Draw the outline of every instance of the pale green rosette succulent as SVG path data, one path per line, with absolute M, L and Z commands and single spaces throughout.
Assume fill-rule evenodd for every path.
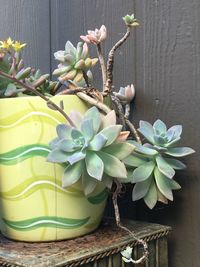
M 67 41 L 64 52 L 61 50 L 54 53 L 55 59 L 59 61 L 60 63 L 58 66 L 58 68 L 54 70 L 53 75 L 57 75 L 60 82 L 65 84 L 68 80 L 72 81 L 77 85 L 84 85 L 83 83 L 84 79 L 83 75 L 83 71 L 86 72 L 90 83 L 92 82 L 92 74 L 90 70 L 89 69 L 95 65 L 99 59 L 95 58 L 90 58 L 87 44 L 82 42 L 79 42 L 76 47 L 69 41 Z
M 180 140 L 182 131 L 182 125 L 177 125 L 173 126 L 167 130 L 166 125 L 161 120 L 157 120 L 153 125 L 145 121 L 140 121 L 140 125 L 139 132 L 150 142 L 143 145 L 141 145 L 134 141 L 130 142 L 136 147 L 134 153 L 125 159 L 124 163 L 128 166 L 129 174 L 132 169 L 132 174 L 129 175 L 130 182 L 135 183 L 132 194 L 133 201 L 143 198 L 148 207 L 152 209 L 156 204 L 158 200 L 164 203 L 168 203 L 168 200 L 173 201 L 173 195 L 172 190 L 176 190 L 181 188 L 179 184 L 173 179 L 176 170 L 181 170 L 186 168 L 185 164 L 175 158 L 183 157 L 188 155 L 194 153 L 194 150 L 188 147 L 175 147 L 176 143 Z
M 121 161 L 133 152 L 134 146 L 125 141 L 124 134 L 121 125 L 116 125 L 116 116 L 114 111 L 112 111 L 105 116 L 101 115 L 96 107 L 92 107 L 83 116 L 79 113 L 73 112 L 69 115 L 77 128 L 64 124 L 59 124 L 57 127 L 57 133 L 58 137 L 53 140 L 50 144 L 50 148 L 52 149 L 47 158 L 48 161 L 56 163 L 65 163 L 66 165 L 62 179 L 62 183 L 63 187 L 68 187 L 75 183 L 80 179 L 81 179 L 84 191 L 86 195 L 91 193 L 99 182 L 103 182 L 110 189 L 112 185 L 113 178 L 118 178 L 126 180 L 127 176 L 127 172 L 125 164 Z

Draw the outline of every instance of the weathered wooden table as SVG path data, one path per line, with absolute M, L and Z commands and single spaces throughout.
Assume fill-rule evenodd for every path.
M 114 267 L 133 266 L 133 265 L 124 263 L 121 258 L 120 251 L 122 250 L 128 245 L 134 246 L 134 255 L 137 259 L 142 253 L 142 247 L 138 246 L 134 239 L 122 230 L 116 227 L 112 221 L 105 221 L 97 231 L 86 236 L 66 241 L 43 243 L 30 243 L 10 241 L 2 236 L 0 236 L 0 266 L 14 267 L 15 266 L 28 267 L 32 266 L 37 267 L 47 267 L 60 266 L 73 267 L 77 266 L 86 267 Z M 167 242 L 167 236 L 171 229 L 170 227 L 161 225 L 134 221 L 126 221 L 122 222 L 136 233 L 137 237 L 142 238 L 148 241 L 149 249 L 149 258 L 147 262 L 143 264 L 137 265 L 137 267 L 168 267 Z

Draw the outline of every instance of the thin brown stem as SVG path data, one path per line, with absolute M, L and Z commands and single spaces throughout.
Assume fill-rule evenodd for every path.
M 8 74 L 1 71 L 0 72 L 0 76 L 2 76 L 10 80 L 11 80 L 24 88 L 28 91 L 33 93 L 34 94 L 38 96 L 44 100 L 59 112 L 68 122 L 71 126 L 75 127 L 74 123 L 72 121 L 66 113 L 57 105 L 47 97 L 38 91 L 33 87 L 32 86 L 25 83 Z
M 110 51 L 108 56 L 107 67 L 107 79 L 105 88 L 104 92 L 107 94 L 110 94 L 112 90 L 113 82 L 113 75 L 114 57 L 114 52 L 126 41 L 130 34 L 130 28 L 131 27 L 127 26 L 127 30 L 123 37 L 114 45 Z
M 131 259 L 130 261 L 135 264 L 138 264 L 144 262 L 148 257 L 149 252 L 148 251 L 148 246 L 146 242 L 144 240 L 137 237 L 134 232 L 127 228 L 128 227 L 123 226 L 121 222 L 119 209 L 117 201 L 118 197 L 118 196 L 121 192 L 122 188 L 122 184 L 118 181 L 120 180 L 115 179 L 114 181 L 116 185 L 116 188 L 114 192 L 113 191 L 112 199 L 114 208 L 115 216 L 116 223 L 118 227 L 127 232 L 137 241 L 137 243 L 142 245 L 143 247 L 143 254 L 139 259 L 135 260 Z
M 102 74 L 103 87 L 103 91 L 105 90 L 107 75 L 107 71 L 106 66 L 102 52 L 101 45 L 99 42 L 97 45 L 97 52 L 101 68 Z
M 87 74 L 86 73 L 83 69 L 82 71 L 84 80 L 85 80 L 87 87 L 91 87 L 90 86 Z
M 140 144 L 142 144 L 141 139 L 138 133 L 138 132 L 132 122 L 130 122 L 130 120 L 125 117 L 125 122 L 126 124 L 129 128 L 131 132 L 135 137 L 137 142 Z

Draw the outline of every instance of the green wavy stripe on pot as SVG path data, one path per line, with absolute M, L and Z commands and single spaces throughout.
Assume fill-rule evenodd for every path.
M 78 198 L 84 197 L 84 195 L 82 191 L 74 188 L 65 189 L 61 187 L 61 183 L 57 180 L 55 181 L 54 177 L 39 176 L 31 178 L 28 178 L 22 183 L 18 185 L 10 190 L 6 192 L 0 192 L 0 197 L 11 201 L 15 201 L 23 199 L 28 197 L 39 190 L 43 189 L 54 190 L 55 190 L 60 193 L 65 194 L 71 195 L 75 197 L 80 197 Z
M 8 129 L 19 125 L 22 123 L 29 122 L 31 118 L 31 122 L 32 122 L 39 120 L 39 122 L 41 118 L 43 118 L 45 122 L 46 122 L 53 125 L 54 126 L 60 123 L 62 123 L 61 122 L 58 117 L 54 114 L 55 115 L 50 115 L 49 113 L 40 111 L 31 111 L 23 110 L 23 112 L 19 112 L 19 113 L 8 116 L 3 119 L 0 120 L 0 129 Z M 34 119 L 33 121 L 33 117 L 35 117 Z
M 58 228 L 65 229 L 73 229 L 78 228 L 84 225 L 89 221 L 90 217 L 88 217 L 81 219 L 77 219 L 67 218 L 52 216 L 41 216 L 43 217 L 38 217 L 20 221 L 13 221 L 3 218 L 4 223 L 9 227 L 16 230 L 21 231 L 28 231 L 36 229 L 42 227 Z
M 93 204 L 99 204 L 106 200 L 106 199 L 108 195 L 108 189 L 106 188 L 103 190 L 98 194 L 94 196 L 88 197 L 88 201 Z
M 5 153 L 0 154 L 0 164 L 5 165 L 13 165 L 32 157 L 39 156 L 46 157 L 50 151 L 49 147 L 47 145 L 37 144 L 29 144 L 31 145 L 27 145 L 19 147 L 13 150 L 9 151 Z

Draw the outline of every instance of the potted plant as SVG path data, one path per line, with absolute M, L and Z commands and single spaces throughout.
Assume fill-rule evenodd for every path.
M 126 40 L 129 36 L 132 28 L 140 25 L 133 15 L 126 15 L 123 19 L 127 28 L 125 35 L 114 45 L 108 55 L 106 65 L 102 52 L 102 44 L 107 36 L 107 31 L 104 25 L 79 37 L 86 43 L 79 42 L 76 48 L 68 41 L 65 46 L 65 50 L 56 52 L 55 59 L 59 61 L 58 67 L 52 74 L 58 76 L 58 82 L 53 82 L 48 79 L 48 75 L 43 75 L 29 67 L 25 69 L 21 57 L 21 49 L 26 45 L 9 39 L 1 41 L 0 60 L 0 93 L 2 97 L 0 104 L 1 109 L 0 122 L 1 144 L 0 148 L 1 218 L 1 230 L 4 235 L 17 240 L 38 241 L 58 240 L 70 238 L 90 232 L 97 228 L 100 223 L 109 190 L 113 193 L 113 201 L 116 221 L 118 226 L 129 231 L 121 223 L 117 200 L 117 196 L 121 193 L 122 183 L 133 183 L 133 201 L 143 198 L 149 208 L 153 208 L 158 201 L 165 203 L 173 199 L 172 191 L 180 188 L 179 184 L 174 180 L 175 171 L 186 167 L 181 161 L 174 158 L 185 156 L 195 152 L 189 147 L 176 147 L 176 143 L 180 140 L 182 128 L 179 124 L 168 129 L 162 121 L 158 119 L 152 126 L 149 122 L 141 121 L 138 131 L 129 120 L 130 104 L 135 95 L 134 85 L 122 86 L 118 92 L 113 92 L 113 71 L 114 53 Z M 91 67 L 95 65 L 99 59 L 102 72 L 102 92 L 94 88 Z M 142 240 L 137 240 L 144 245 L 144 254 L 138 261 L 134 261 L 131 257 L 132 250 L 128 248 L 122 253 L 125 261 L 130 262 L 141 262 L 147 257 L 148 252 L 146 243 Z M 94 44 L 97 49 L 98 58 L 89 58 L 88 44 Z M 142 144 L 141 139 L 138 132 L 146 139 L 147 143 Z

